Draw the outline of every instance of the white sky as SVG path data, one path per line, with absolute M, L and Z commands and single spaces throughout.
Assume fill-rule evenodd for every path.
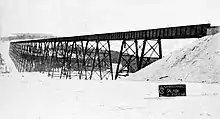
M 11 33 L 20 32 L 31 32 L 50 33 L 54 35 L 61 36 L 73 36 L 75 35 L 86 34 L 108 32 L 145 29 L 162 27 L 171 26 L 184 25 L 204 23 L 211 23 L 214 25 L 219 25 L 220 23 L 219 10 L 220 12 L 220 4 L 219 0 L 157 0 L 0 0 L 0 21 L 2 29 L 1 33 L 3 36 L 7 35 Z
M 110 32 L 134 30 L 139 30 L 164 27 L 205 23 L 210 23 L 213 25 L 220 25 L 220 1 L 218 0 L 0 0 L 0 35 L 4 36 L 8 35 L 12 33 L 22 32 L 49 33 L 58 36 L 71 36 L 87 34 Z M 172 42 L 165 42 L 169 45 L 164 45 L 164 47 L 178 47 L 182 45 L 182 41 L 178 41 Z M 177 45 L 170 45 L 174 43 Z

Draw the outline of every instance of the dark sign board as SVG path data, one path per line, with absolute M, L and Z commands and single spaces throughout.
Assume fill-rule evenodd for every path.
M 173 85 L 159 85 L 159 97 L 167 97 L 182 96 L 186 96 L 186 85 L 184 84 L 177 84 Z

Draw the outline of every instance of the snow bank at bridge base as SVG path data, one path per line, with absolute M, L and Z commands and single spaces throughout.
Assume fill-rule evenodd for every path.
M 183 48 L 174 52 L 162 59 L 157 61 L 156 62 L 128 77 L 127 80 L 135 80 L 161 82 L 177 81 L 182 82 L 180 81 L 189 82 L 196 82 L 203 83 L 201 82 L 212 83 L 219 83 L 220 81 L 220 32 L 219 34 L 207 36 L 204 37 L 199 39 Z

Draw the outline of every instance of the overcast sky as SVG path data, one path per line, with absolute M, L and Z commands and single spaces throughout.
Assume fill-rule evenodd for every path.
M 61 36 L 71 36 L 83 34 L 110 32 L 118 31 L 137 30 L 170 26 L 184 25 L 206 23 L 211 23 L 214 25 L 220 25 L 220 4 L 219 0 L 0 0 L 0 16 L 1 34 L 5 36 L 11 33 L 24 32 L 31 32 L 50 33 L 54 35 Z
M 30 32 L 39 33 L 49 33 L 58 36 L 71 36 L 87 34 L 111 32 L 134 30 L 139 30 L 172 26 L 187 25 L 205 23 L 210 23 L 213 25 L 220 25 L 220 0 L 0 0 L 0 35 L 6 36 L 12 33 Z M 163 52 L 168 52 L 177 49 L 185 44 L 186 44 L 192 41 L 170 40 L 162 41 L 163 45 Z

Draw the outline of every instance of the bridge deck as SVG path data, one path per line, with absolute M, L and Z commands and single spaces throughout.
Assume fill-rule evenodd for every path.
M 157 60 L 162 58 L 162 50 L 161 39 L 193 38 L 198 38 L 215 33 L 218 29 L 217 27 L 215 28 L 211 27 L 210 24 L 201 24 L 197 25 L 193 25 L 173 27 L 144 30 L 134 31 L 121 32 L 98 34 L 78 36 L 68 37 L 63 37 L 43 39 L 18 41 L 11 42 L 10 51 L 10 55 L 17 68 L 21 71 L 37 71 L 48 72 L 48 76 L 55 76 L 58 72 L 60 78 L 64 76 L 67 78 L 71 78 L 71 75 L 76 73 L 79 74 L 79 80 L 83 77 L 90 80 L 94 77 L 99 76 L 101 80 L 106 78 L 111 79 L 116 79 L 121 73 L 125 72 L 129 73 L 133 73 L 148 65 Z M 120 52 L 113 51 L 111 45 L 111 41 L 120 41 L 121 46 L 120 48 Z M 113 70 L 112 63 L 117 63 L 117 67 Z
M 153 29 L 146 30 L 132 31 L 123 32 L 107 33 L 100 34 L 86 35 L 69 37 L 65 37 L 51 38 L 45 39 L 33 40 L 19 41 L 19 43 L 24 42 L 41 42 L 60 41 L 93 41 L 100 40 L 98 41 L 111 40 L 121 40 L 140 39 L 167 39 L 186 38 L 199 38 L 203 36 L 207 35 L 207 29 L 210 28 L 210 24 L 201 24 L 197 25 L 192 25 L 182 26 L 172 27 Z

